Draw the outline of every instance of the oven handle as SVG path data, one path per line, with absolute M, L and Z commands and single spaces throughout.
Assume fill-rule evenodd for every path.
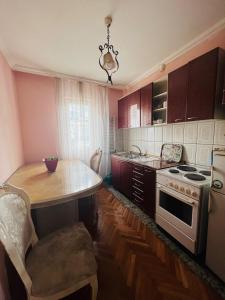
M 178 197 L 173 193 L 172 193 L 165 189 L 161 187 L 158 187 L 159 192 L 160 191 L 164 191 L 163 192 L 172 196 L 179 200 L 180 200 L 180 201 L 193 206 L 198 205 L 195 203 L 197 202 L 193 200 L 191 201 L 185 200 L 179 197 Z

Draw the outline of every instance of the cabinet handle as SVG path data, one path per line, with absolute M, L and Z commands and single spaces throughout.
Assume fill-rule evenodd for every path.
M 133 170 L 133 173 L 135 173 L 139 175 L 143 176 L 143 174 L 138 172 L 138 171 Z
M 143 194 L 143 190 L 140 189 L 136 186 L 131 186 L 133 187 L 135 191 L 134 192 L 138 194 L 136 195 L 142 195 Z
M 135 194 L 135 192 L 133 193 L 134 196 L 135 197 L 139 199 L 136 201 L 140 203 L 144 201 L 141 197 Z M 139 200 L 139 201 L 138 201 Z
M 177 118 L 176 120 L 175 118 L 175 122 L 179 122 L 184 120 L 182 119 Z
M 144 185 L 138 182 L 139 181 L 134 181 L 133 185 L 134 183 L 134 187 L 139 188 L 137 189 L 141 189 L 143 186 Z
M 132 179 L 136 181 L 136 183 L 137 181 L 139 186 L 144 184 L 142 183 L 144 182 L 142 182 L 137 179 L 133 177 Z
M 199 118 L 197 117 L 188 117 L 187 119 L 190 120 L 194 120 Z
M 151 170 L 145 169 L 143 170 L 147 173 L 153 173 L 155 171 Z

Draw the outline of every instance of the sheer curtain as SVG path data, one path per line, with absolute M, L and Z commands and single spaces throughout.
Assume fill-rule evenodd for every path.
M 104 87 L 89 83 L 79 82 L 75 80 L 67 79 L 57 79 L 57 106 L 58 128 L 59 154 L 62 159 L 73 159 L 77 158 L 89 165 L 91 156 L 97 148 L 101 148 L 103 152 L 100 173 L 102 177 L 106 176 L 110 170 L 109 136 L 109 113 L 108 90 Z

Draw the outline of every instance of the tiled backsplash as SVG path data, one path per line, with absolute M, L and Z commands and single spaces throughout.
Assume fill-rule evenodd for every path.
M 117 151 L 123 151 L 136 150 L 130 146 L 136 144 L 141 148 L 142 152 L 159 156 L 160 154 L 162 143 L 178 143 L 184 145 L 184 152 L 183 159 L 189 163 L 194 163 L 206 166 L 210 165 L 211 152 L 214 147 L 225 146 L 225 120 L 208 120 L 206 121 L 199 121 L 165 125 L 159 126 L 153 126 L 144 128 L 124 129 L 119 129 L 117 133 Z

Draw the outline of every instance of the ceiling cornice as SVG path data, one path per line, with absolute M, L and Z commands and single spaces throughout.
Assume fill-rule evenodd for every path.
M 151 68 L 143 74 L 139 76 L 134 80 L 127 84 L 125 89 L 129 89 L 135 85 L 139 82 L 147 78 L 160 69 L 160 65 L 163 64 L 167 64 L 174 60 L 183 54 L 184 54 L 189 50 L 193 48 L 203 42 L 217 33 L 222 30 L 225 30 L 225 18 L 215 24 L 207 30 L 192 40 L 184 46 L 170 55 L 166 58 Z
M 90 79 L 84 77 L 80 77 L 66 74 L 52 71 L 35 68 L 24 66 L 18 65 L 16 64 L 11 68 L 15 71 L 33 74 L 36 75 L 52 77 L 59 78 L 66 78 L 75 80 L 83 82 L 87 82 L 92 83 L 106 87 L 116 89 L 122 90 L 126 87 L 125 86 L 119 85 L 113 85 L 100 81 L 98 81 Z

